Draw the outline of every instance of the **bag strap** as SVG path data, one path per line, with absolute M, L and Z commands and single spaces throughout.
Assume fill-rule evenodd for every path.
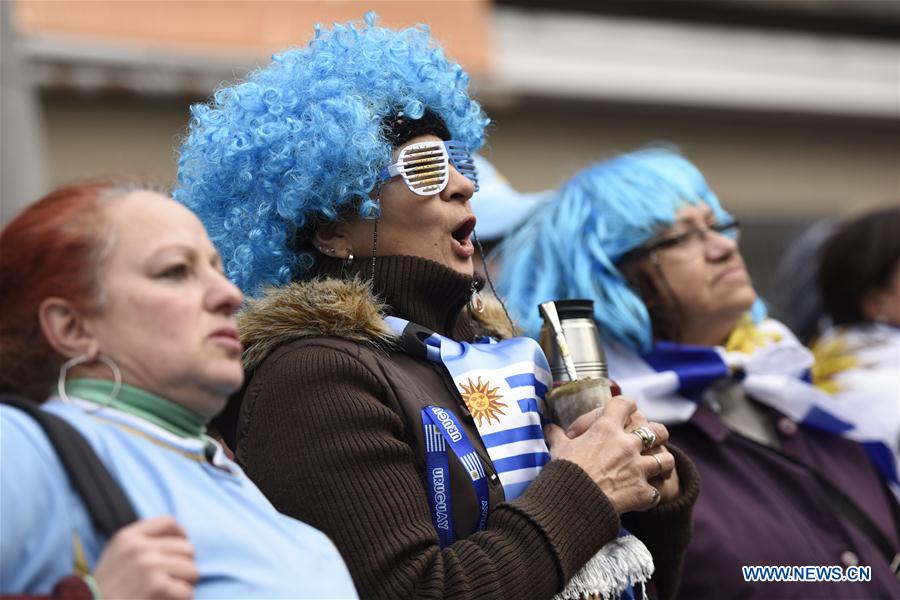
M 878 549 L 896 577 L 900 580 L 900 549 L 895 549 L 892 544 L 882 531 L 862 509 L 849 497 L 827 478 L 801 461 L 781 451 L 777 451 L 782 457 L 803 468 L 812 475 L 822 490 L 827 501 L 832 510 L 854 524 Z
M 54 448 L 69 477 L 71 483 L 82 499 L 95 526 L 110 539 L 119 529 L 137 521 L 137 516 L 131 503 L 119 484 L 111 475 L 89 443 L 77 429 L 62 418 L 43 410 L 35 403 L 23 398 L 8 394 L 0 394 L 0 403 L 12 406 L 28 414 L 40 425 Z

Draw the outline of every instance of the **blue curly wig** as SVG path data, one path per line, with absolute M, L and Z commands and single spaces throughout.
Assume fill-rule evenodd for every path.
M 589 298 L 595 301 L 595 317 L 606 340 L 619 342 L 636 352 L 650 351 L 653 339 L 650 316 L 643 302 L 615 265 L 624 254 L 674 224 L 676 214 L 684 204 L 707 204 L 718 221 L 729 217 L 696 167 L 676 152 L 661 148 L 653 148 L 619 156 L 594 165 L 577 174 L 562 187 L 558 194 L 501 245 L 502 271 L 498 287 L 507 302 L 510 311 L 530 335 L 536 336 L 541 324 L 537 306 L 548 299 Z M 765 306 L 758 300 L 751 311 L 755 320 L 765 317 Z
M 175 198 L 198 214 L 223 258 L 227 275 L 248 295 L 257 295 L 264 286 L 283 284 L 307 271 L 313 264 L 312 254 L 297 250 L 295 236 L 317 223 L 332 221 L 356 207 L 363 218 L 378 218 L 381 207 L 369 195 L 379 182 L 379 174 L 390 162 L 392 147 L 385 137 L 384 120 L 402 112 L 409 119 L 420 119 L 428 110 L 442 119 L 453 138 L 466 144 L 473 153 L 483 144 L 488 119 L 467 91 L 469 77 L 458 64 L 449 61 L 423 25 L 396 32 L 376 25 L 377 17 L 369 12 L 362 23 L 354 22 L 324 30 L 316 26 L 315 35 L 306 48 L 289 50 L 273 57 L 273 62 L 240 82 L 217 89 L 210 102 L 194 105 L 188 135 L 181 148 Z

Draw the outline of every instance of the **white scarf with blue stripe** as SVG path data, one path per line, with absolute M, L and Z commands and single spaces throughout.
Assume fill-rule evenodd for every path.
M 814 363 L 814 354 L 799 342 L 786 326 L 770 318 L 754 325 L 747 316 L 735 329 L 724 346 L 696 346 L 658 341 L 649 353 L 640 356 L 618 344 L 607 345 L 606 352 L 610 375 L 620 386 L 624 394 L 633 398 L 648 419 L 671 425 L 682 424 L 692 417 L 708 386 L 727 377 L 738 381 L 747 395 L 779 411 L 804 426 L 860 441 L 891 487 L 897 489 L 897 467 L 893 457 L 888 465 L 884 457 L 891 457 L 889 440 L 872 439 L 863 426 L 858 406 L 851 410 L 846 402 L 814 385 L 811 380 Z
M 897 474 L 900 463 L 900 328 L 878 323 L 848 327 L 835 327 L 825 331 L 812 347 L 816 361 L 813 371 L 813 383 L 832 398 L 831 408 L 838 418 L 854 426 L 843 434 L 863 444 L 876 466 L 888 482 L 896 497 L 900 500 L 900 479 Z
M 473 344 L 455 341 L 395 317 L 386 317 L 385 322 L 393 332 L 402 338 L 415 337 L 423 346 L 428 359 L 445 367 L 472 416 L 479 434 L 503 486 L 506 500 L 511 501 L 520 496 L 551 458 L 543 434 L 541 408 L 544 395 L 553 382 L 545 355 L 536 342 L 529 338 L 520 337 L 497 341 L 483 337 Z M 591 596 L 604 599 L 634 599 L 633 585 L 648 581 L 654 569 L 651 555 L 642 542 L 623 529 L 619 537 L 606 545 L 577 573 L 557 597 L 561 600 L 574 600 Z

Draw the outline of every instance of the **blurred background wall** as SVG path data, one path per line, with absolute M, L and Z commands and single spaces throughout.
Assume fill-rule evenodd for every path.
M 494 121 L 484 153 L 522 192 L 553 188 L 594 160 L 659 141 L 675 144 L 700 166 L 726 206 L 745 223 L 744 250 L 760 291 L 772 297 L 774 265 L 791 235 L 799 228 L 818 219 L 900 202 L 900 3 L 895 0 L 507 0 L 268 2 L 14 0 L 0 2 L 3 22 L 2 151 L 0 217 L 5 221 L 25 204 L 60 183 L 102 175 L 136 174 L 170 186 L 174 178 L 177 145 L 187 126 L 189 104 L 205 99 L 218 84 L 240 77 L 283 47 L 306 44 L 315 24 L 359 18 L 368 10 L 376 10 L 389 27 L 428 23 L 449 54 L 472 73 L 473 89 Z

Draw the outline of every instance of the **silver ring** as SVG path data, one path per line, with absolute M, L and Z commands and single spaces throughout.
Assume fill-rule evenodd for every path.
M 660 494 L 659 490 L 654 487 L 652 488 L 651 499 L 651 505 L 655 506 L 659 501 L 660 499 Z
M 653 454 L 655 455 L 651 455 L 656 461 L 658 465 L 658 470 L 656 474 L 653 477 L 659 476 L 662 472 L 663 468 L 661 461 L 658 456 L 659 455 Z
M 657 443 L 657 436 L 651 429 L 645 426 L 642 426 L 630 432 L 636 435 L 641 439 L 643 448 L 645 451 L 651 448 Z

